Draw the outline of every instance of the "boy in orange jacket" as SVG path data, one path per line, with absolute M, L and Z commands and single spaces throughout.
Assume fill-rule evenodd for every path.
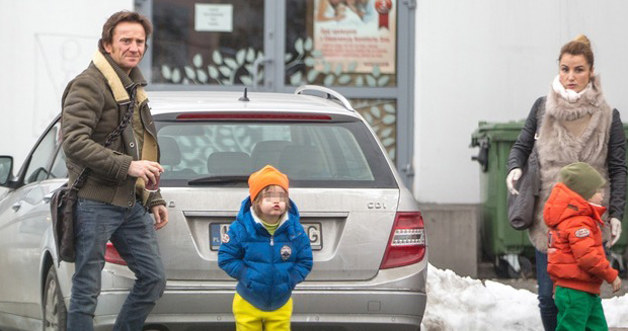
M 610 266 L 603 249 L 601 228 L 604 224 L 600 216 L 607 210 L 601 205 L 603 198 L 602 188 L 606 180 L 591 166 L 581 161 L 563 167 L 560 171 L 560 180 L 554 187 L 545 205 L 544 212 L 545 222 L 549 228 L 548 271 L 555 285 L 554 300 L 559 311 L 557 330 L 608 330 L 600 298 L 600 286 L 604 280 L 612 284 L 614 293 L 621 288 L 621 280 L 618 276 L 618 272 Z

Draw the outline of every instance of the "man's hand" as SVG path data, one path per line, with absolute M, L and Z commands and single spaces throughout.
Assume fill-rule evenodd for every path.
M 609 243 L 609 247 L 612 247 L 619 239 L 622 231 L 621 222 L 619 219 L 615 218 L 611 218 L 610 220 L 611 236 Z
M 132 161 L 129 167 L 128 171 L 128 175 L 135 177 L 142 178 L 145 183 L 155 182 L 157 176 L 164 172 L 164 168 L 160 164 L 156 162 L 144 160 L 140 160 L 138 161 Z
M 508 174 L 506 180 L 507 188 L 511 195 L 518 195 L 519 193 L 514 187 L 515 183 L 519 180 L 522 174 L 522 170 L 519 168 L 513 168 Z
M 155 229 L 158 230 L 165 226 L 167 224 L 168 220 L 168 213 L 167 208 L 163 205 L 156 205 L 151 208 L 151 210 L 155 220 Z
M 612 283 L 613 292 L 616 292 L 620 290 L 621 288 L 621 280 L 619 276 L 618 275 Z

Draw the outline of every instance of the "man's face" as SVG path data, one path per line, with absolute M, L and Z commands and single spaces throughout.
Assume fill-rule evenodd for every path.
M 112 42 L 103 44 L 105 49 L 109 54 L 115 63 L 128 73 L 135 67 L 138 65 L 144 54 L 146 47 L 146 37 L 144 28 L 140 23 L 134 22 L 121 22 L 114 27 Z

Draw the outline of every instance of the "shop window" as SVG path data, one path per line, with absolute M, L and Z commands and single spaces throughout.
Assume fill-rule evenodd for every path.
M 385 0 L 302 0 L 300 1 L 287 1 L 286 31 L 285 80 L 287 85 L 315 84 L 329 86 L 374 87 L 396 87 L 396 28 L 396 1 Z
M 245 85 L 252 85 L 255 79 L 259 83 L 263 78 L 263 71 L 255 73 L 254 60 L 263 58 L 263 34 L 264 0 L 256 0 L 208 1 L 173 0 L 153 0 L 153 23 L 155 27 L 152 43 L 152 83 L 179 84 Z

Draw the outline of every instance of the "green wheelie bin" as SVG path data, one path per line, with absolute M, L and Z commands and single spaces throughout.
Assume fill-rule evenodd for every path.
M 498 276 L 515 278 L 532 276 L 532 270 L 531 259 L 534 255 L 534 249 L 528 238 L 528 232 L 513 229 L 508 220 L 507 189 L 505 181 L 507 174 L 507 161 L 512 146 L 516 140 L 524 124 L 523 120 L 502 123 L 480 122 L 477 129 L 472 133 L 471 147 L 479 147 L 479 154 L 471 158 L 479 162 L 481 170 L 480 176 L 481 210 L 481 226 L 482 252 L 484 258 L 494 261 L 496 271 Z

